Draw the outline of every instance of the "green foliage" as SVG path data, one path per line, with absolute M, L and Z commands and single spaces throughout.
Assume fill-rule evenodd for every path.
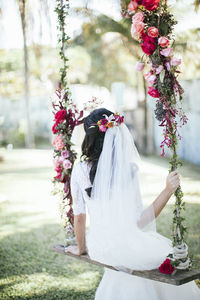
M 59 31 L 58 40 L 59 45 L 60 43 L 60 48 L 59 52 L 60 58 L 63 64 L 63 65 L 60 69 L 60 80 L 62 87 L 69 91 L 69 89 L 67 86 L 67 70 L 69 67 L 67 63 L 68 59 L 65 53 L 65 49 L 67 48 L 68 42 L 70 38 L 66 32 L 65 28 L 66 20 L 66 16 L 70 13 L 68 12 L 69 8 L 69 0 L 64 0 L 66 1 L 60 0 L 56 0 L 56 5 L 55 12 L 57 13 L 58 25 L 57 27 Z

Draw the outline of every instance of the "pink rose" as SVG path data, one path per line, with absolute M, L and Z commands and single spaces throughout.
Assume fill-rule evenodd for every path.
M 173 48 L 166 48 L 160 51 L 161 56 L 162 55 L 166 57 L 167 57 L 171 56 L 173 52 Z
M 65 150 L 64 149 L 61 153 L 62 157 L 64 158 L 68 158 L 69 156 L 69 151 Z
M 152 76 L 149 76 L 147 80 L 150 85 L 153 85 L 154 84 L 156 80 L 156 76 L 154 75 L 150 75 Z
M 142 12 L 138 12 L 132 17 L 132 21 L 133 23 L 135 22 L 139 23 L 137 22 L 142 22 L 144 19 L 144 13 Z
M 105 125 L 101 125 L 99 128 L 99 129 L 101 132 L 105 132 L 107 128 L 106 127 Z
M 141 35 L 143 33 L 144 29 L 144 23 L 142 22 L 137 22 L 139 23 L 134 23 L 132 24 L 133 30 L 136 34 Z
M 147 34 L 151 37 L 156 38 L 154 37 L 158 37 L 159 32 L 157 28 L 155 27 L 149 27 L 147 31 Z
M 60 135 L 55 136 L 52 141 L 52 145 L 57 149 L 55 150 L 59 150 L 59 151 L 63 149 L 64 147 L 62 136 L 62 134 L 58 134 Z
M 173 57 L 175 58 L 171 58 L 170 62 L 171 66 L 176 66 L 180 65 L 182 61 L 180 60 L 182 59 L 177 58 Z
M 148 86 L 148 94 L 153 97 L 155 98 L 159 98 L 160 96 L 159 91 L 156 89 L 150 86 L 149 88 Z
M 138 71 L 142 71 L 144 68 L 144 63 L 142 62 L 137 62 L 136 65 L 135 69 Z
M 72 163 L 67 159 L 66 158 L 63 162 L 63 167 L 66 169 L 70 169 L 72 165 Z
M 156 74 L 160 74 L 164 68 L 162 65 L 159 65 L 156 69 Z
M 158 44 L 162 47 L 167 47 L 168 46 L 170 41 L 169 40 L 168 38 L 163 36 L 164 37 L 160 37 L 158 40 Z
M 138 5 L 138 4 L 136 0 L 134 0 L 130 2 L 128 6 L 128 9 L 129 13 L 132 13 L 137 9 Z

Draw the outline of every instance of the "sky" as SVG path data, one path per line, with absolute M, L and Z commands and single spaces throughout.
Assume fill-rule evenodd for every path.
M 0 49 L 17 48 L 23 48 L 23 43 L 20 18 L 17 5 L 15 0 L 0 0 L 0 7 L 2 12 L 0 18 Z M 56 17 L 54 10 L 54 1 L 48 1 L 51 5 L 50 9 L 51 27 L 51 31 L 50 33 L 48 23 L 44 15 L 42 17 L 42 23 L 43 33 L 41 37 L 40 30 L 39 19 L 37 3 L 40 1 L 30 1 L 31 11 L 35 11 L 34 16 L 35 23 L 33 31 L 30 31 L 28 35 L 29 39 L 29 43 L 33 42 L 49 45 L 56 46 L 57 42 Z M 178 25 L 176 25 L 176 32 L 184 31 L 190 28 L 200 27 L 200 8 L 198 13 L 194 12 L 193 0 L 179 0 L 177 4 L 176 0 L 172 0 L 167 2 L 175 8 L 175 15 L 178 21 Z M 87 3 L 87 7 L 108 15 L 117 20 L 120 20 L 120 9 L 119 0 L 76 0 L 76 2 L 71 0 L 70 7 L 81 7 Z M 81 31 L 81 27 L 83 20 L 79 17 L 72 14 L 67 18 L 67 32 L 72 37 Z M 29 15 L 29 21 L 33 20 L 33 15 Z

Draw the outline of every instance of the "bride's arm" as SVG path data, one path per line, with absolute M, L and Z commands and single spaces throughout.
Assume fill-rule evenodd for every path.
M 65 252 L 69 252 L 75 255 L 77 255 L 79 256 L 87 253 L 85 238 L 86 219 L 86 215 L 85 213 L 81 213 L 77 215 L 74 215 L 74 228 L 77 245 L 71 245 L 65 248 Z
M 75 234 L 77 242 L 78 249 L 80 254 L 79 255 L 83 254 L 87 252 L 86 249 L 85 233 L 86 223 L 86 214 L 80 213 L 82 214 L 76 215 L 74 217 L 74 226 Z
M 142 228 L 146 226 L 149 222 L 151 222 L 154 217 L 156 218 L 160 213 L 170 198 L 176 190 L 180 184 L 180 181 L 179 176 L 177 171 L 172 171 L 174 172 L 169 173 L 166 180 L 166 186 L 163 190 L 149 207 L 146 208 L 142 213 L 137 223 L 140 228 Z M 152 211 L 152 206 L 153 208 L 153 214 Z

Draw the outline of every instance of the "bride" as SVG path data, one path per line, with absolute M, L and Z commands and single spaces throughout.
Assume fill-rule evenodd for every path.
M 85 137 L 82 144 L 82 150 L 81 161 L 74 165 L 71 176 L 71 190 L 73 201 L 74 217 L 74 224 L 77 246 L 68 246 L 65 252 L 70 252 L 76 255 L 80 255 L 88 252 L 91 259 L 113 266 L 120 271 L 106 268 L 95 295 L 95 300 L 195 300 L 200 299 L 200 292 L 194 281 L 180 286 L 175 286 L 142 278 L 123 272 L 126 268 L 134 270 L 148 270 L 158 268 L 172 250 L 172 244 L 170 240 L 156 232 L 155 225 L 155 220 L 177 188 L 180 183 L 177 171 L 171 172 L 167 177 L 165 187 L 151 205 L 145 207 L 141 199 L 138 177 L 139 156 L 132 137 L 124 121 L 124 117 L 114 113 L 104 108 L 94 109 L 84 120 Z M 87 206 L 90 219 L 89 230 L 86 235 L 86 206 Z

